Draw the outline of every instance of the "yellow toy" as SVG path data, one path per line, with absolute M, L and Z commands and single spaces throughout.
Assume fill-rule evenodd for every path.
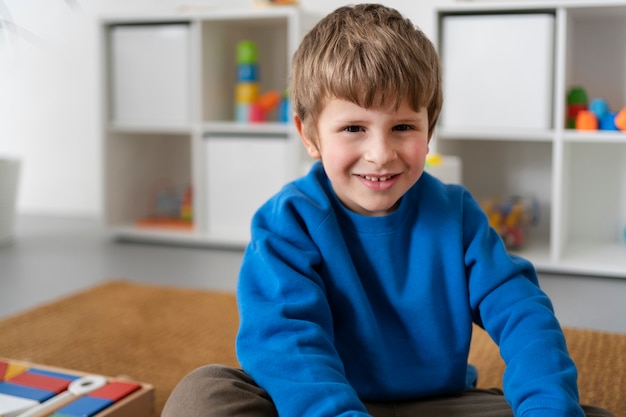
M 538 214 L 537 202 L 533 200 L 524 199 L 520 197 L 513 197 L 507 200 L 503 200 L 497 197 L 492 198 L 484 201 L 480 204 L 488 217 L 490 226 L 493 227 L 502 238 L 507 248 L 512 249 L 518 249 L 524 245 L 526 238 L 526 230 L 528 226 L 537 222 Z

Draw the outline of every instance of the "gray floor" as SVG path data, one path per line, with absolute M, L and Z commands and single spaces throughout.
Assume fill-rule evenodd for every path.
M 33 216 L 19 216 L 13 241 L 0 247 L 0 318 L 58 298 L 110 278 L 121 278 L 139 282 L 163 285 L 233 291 L 242 255 L 241 251 L 175 247 L 169 246 L 116 242 L 111 240 L 96 220 Z M 626 333 L 626 279 L 553 275 L 541 274 L 541 285 L 552 298 L 557 314 L 563 325 Z

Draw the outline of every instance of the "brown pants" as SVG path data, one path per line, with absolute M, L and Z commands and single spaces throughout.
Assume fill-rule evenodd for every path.
M 195 370 L 188 375 L 176 386 L 164 407 L 161 417 L 277 417 L 277 412 L 269 395 L 254 382 L 246 373 L 241 370 L 219 365 L 209 365 Z M 373 403 L 366 402 L 365 406 L 370 414 L 375 417 L 415 417 L 419 416 L 438 417 L 513 417 L 512 411 L 499 389 L 487 390 L 475 389 L 466 391 L 460 396 L 442 397 L 418 401 Z M 587 417 L 615 417 L 612 413 L 596 407 L 582 406 Z

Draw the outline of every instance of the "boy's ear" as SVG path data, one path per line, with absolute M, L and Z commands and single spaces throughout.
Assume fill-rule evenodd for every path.
M 321 157 L 320 153 L 316 145 L 305 132 L 304 124 L 298 115 L 294 114 L 294 123 L 297 130 L 307 152 L 311 158 L 318 159 Z

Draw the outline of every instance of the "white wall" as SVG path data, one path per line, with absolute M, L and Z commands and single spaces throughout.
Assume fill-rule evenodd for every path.
M 218 7 L 224 1 L 212 0 L 91 0 L 0 0 L 0 19 L 9 20 L 20 26 L 18 30 L 7 30 L 8 25 L 0 26 L 0 157 L 7 155 L 21 157 L 22 163 L 18 201 L 18 212 L 98 217 L 102 214 L 100 114 L 98 46 L 96 16 L 101 13 L 131 12 L 174 9 L 182 5 Z M 387 0 L 385 4 L 396 8 L 409 17 L 432 38 L 435 28 L 433 7 L 452 0 L 423 0 L 419 2 L 409 2 L 405 0 Z M 356 2 L 325 0 L 301 0 L 302 7 L 325 15 L 339 6 Z M 247 7 L 252 4 L 252 0 L 231 0 L 228 5 Z

